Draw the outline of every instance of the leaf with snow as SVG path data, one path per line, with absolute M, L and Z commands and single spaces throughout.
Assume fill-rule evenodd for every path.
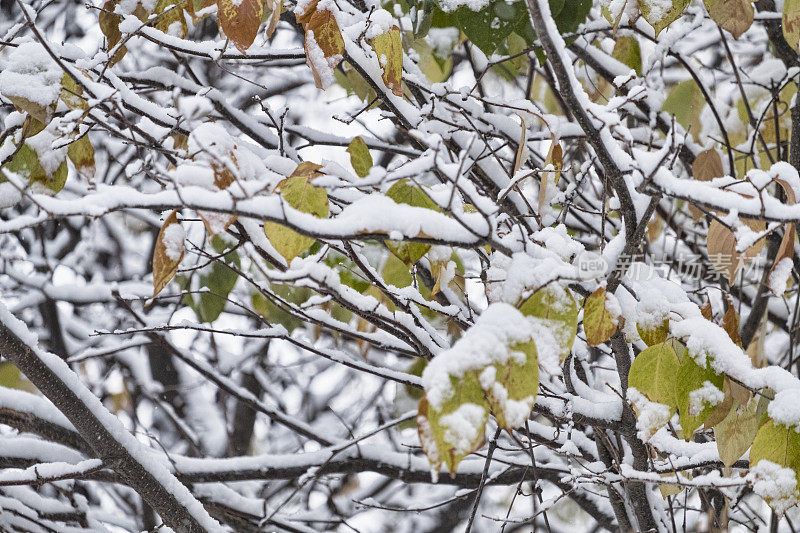
M 533 341 L 512 345 L 511 350 L 523 353 L 525 357 L 524 362 L 519 362 L 515 357 L 505 364 L 496 362 L 491 366 L 486 367 L 479 375 L 479 380 L 488 400 L 499 427 L 510 431 L 524 425 L 533 407 L 538 393 L 539 377 L 539 369 L 536 346 Z
M 438 472 L 443 462 L 453 478 L 458 465 L 464 457 L 480 448 L 485 441 L 485 427 L 488 420 L 489 406 L 476 376 L 474 372 L 469 372 L 460 379 L 451 376 L 451 383 L 454 393 L 440 405 L 432 405 L 426 396 L 420 401 L 417 418 L 417 422 L 420 441 L 434 471 Z
M 335 14 L 327 8 L 323 9 L 317 9 L 318 2 L 314 1 L 305 10 L 297 19 L 303 26 L 306 33 L 305 37 L 304 48 L 306 55 L 306 61 L 312 71 L 317 88 L 326 90 L 334 81 L 334 70 L 341 61 L 344 51 L 344 41 Z
M 153 257 L 153 280 L 154 286 L 153 299 L 157 296 L 174 276 L 185 252 L 185 231 L 177 218 L 178 211 L 174 209 L 166 219 L 157 237 Z
M 26 141 L 15 155 L 12 160 L 3 167 L 24 177 L 32 184 L 38 184 L 46 188 L 44 192 L 57 193 L 62 190 L 67 180 L 68 172 L 66 158 L 52 150 L 44 148 L 45 154 L 40 154 L 38 150 L 34 149 L 29 142 L 34 140 L 38 135 Z M 43 132 L 39 136 L 47 133 Z
M 404 179 L 399 181 L 392 185 L 386 193 L 387 197 L 392 199 L 395 203 L 414 206 L 432 210 L 437 212 L 441 211 L 439 207 L 428 195 L 422 187 L 414 184 L 409 181 Z M 430 244 L 414 242 L 387 240 L 386 244 L 390 251 L 409 267 L 417 263 L 431 248 Z
M 390 30 L 371 39 L 370 43 L 378 58 L 383 73 L 382 78 L 386 87 L 392 91 L 395 96 L 403 96 L 402 81 L 402 74 L 403 52 L 401 37 L 399 27 L 395 25 Z
M 751 471 L 748 477 L 753 484 L 755 492 L 763 497 L 778 513 L 782 514 L 789 508 L 797 504 L 800 499 L 800 492 L 797 484 L 800 479 L 800 435 L 795 428 L 780 424 L 770 420 L 758 430 L 751 448 L 749 456 L 751 467 Z
M 264 6 L 263 0 L 217 0 L 219 29 L 233 42 L 237 49 L 244 53 L 253 43 L 257 34 L 262 21 Z
M 680 17 L 689 3 L 689 0 L 638 0 L 639 9 L 646 21 L 654 28 L 656 38 L 662 30 L 663 30 Z
M 724 400 L 723 385 L 723 376 L 706 367 L 701 367 L 689 353 L 683 357 L 677 373 L 677 378 L 675 382 L 675 396 L 679 412 L 684 439 L 689 440 L 696 429 L 698 429 L 712 413 L 717 405 Z
M 555 285 L 549 285 L 538 289 L 526 300 L 519 307 L 520 312 L 524 315 L 538 318 L 544 324 L 548 326 L 559 347 L 559 355 L 561 362 L 568 356 L 577 333 L 578 311 L 577 304 L 568 289 Z
M 186 38 L 188 31 L 188 27 L 184 13 L 183 5 L 186 0 L 159 0 L 156 4 L 154 12 L 158 17 L 155 24 L 155 28 L 167 34 L 177 36 L 181 38 Z
M 311 214 L 319 218 L 327 218 L 329 211 L 327 191 L 323 188 L 316 187 L 311 184 L 312 180 L 322 174 L 318 171 L 322 166 L 308 161 L 299 164 L 290 177 L 281 181 L 276 187 L 288 205 L 302 212 Z M 308 249 L 315 242 L 314 238 L 302 235 L 281 224 L 267 221 L 264 225 L 264 231 L 274 248 L 285 258 L 288 263 Z

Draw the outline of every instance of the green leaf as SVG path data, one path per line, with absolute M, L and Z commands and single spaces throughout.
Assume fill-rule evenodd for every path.
M 638 40 L 633 36 L 618 36 L 612 54 L 613 58 L 619 61 L 635 71 L 638 76 L 641 76 L 642 63 L 641 50 Z
M 693 79 L 689 79 L 676 85 L 670 90 L 668 95 L 662 106 L 662 110 L 674 115 L 676 119 L 684 128 L 692 132 L 696 135 L 702 130 L 702 124 L 700 118 L 703 109 L 706 104 L 705 100 L 699 87 Z
M 800 485 L 800 433 L 794 428 L 779 424 L 770 420 L 760 428 L 753 442 L 749 455 L 751 469 L 758 465 L 760 461 L 764 460 L 774 463 L 783 468 L 788 468 L 794 471 L 796 480 L 793 498 L 788 498 L 780 503 L 780 510 L 785 510 L 787 504 L 786 500 L 791 500 L 787 503 L 792 504 L 791 499 L 796 503 L 800 496 L 798 489 Z M 764 499 L 774 507 L 773 503 L 769 498 Z
M 413 283 L 413 276 L 408 267 L 398 256 L 389 254 L 387 257 L 382 272 L 382 277 L 385 283 L 401 288 L 409 286 Z
M 744 405 L 734 404 L 724 419 L 714 426 L 714 434 L 721 460 L 728 467 L 734 464 L 747 450 L 753 442 L 759 429 L 762 413 L 758 410 L 759 400 L 753 399 Z
M 452 58 L 448 57 L 443 59 L 438 58 L 431 47 L 425 39 L 417 38 L 411 43 L 411 47 L 416 51 L 419 58 L 417 65 L 431 83 L 440 83 L 446 80 L 452 69 Z
M 608 311 L 606 305 L 606 298 L 607 296 L 605 287 L 598 287 L 586 300 L 584 307 L 583 327 L 586 334 L 587 343 L 591 346 L 596 346 L 605 342 L 613 335 L 617 328 L 616 321 Z
M 710 382 L 715 387 L 721 391 L 723 387 L 723 376 L 706 367 L 699 366 L 691 355 L 684 356 L 678 371 L 675 392 L 680 418 L 680 423 L 684 433 L 684 437 L 688 442 L 695 430 L 699 428 L 715 409 L 715 405 L 704 404 L 701 410 L 695 411 L 690 401 L 691 393 L 703 387 L 706 382 Z
M 431 405 L 425 396 L 420 402 L 417 420 L 420 442 L 433 468 L 438 471 L 443 462 L 449 471 L 454 477 L 457 466 L 464 457 L 480 448 L 485 441 L 485 428 L 489 413 L 489 405 L 475 373 L 469 372 L 460 378 L 450 377 L 453 394 L 438 406 Z
M 266 319 L 268 323 L 281 325 L 285 327 L 289 333 L 304 324 L 302 320 L 292 315 L 260 293 L 256 292 L 251 296 L 251 300 L 254 310 Z M 311 289 L 294 285 L 272 283 L 270 287 L 271 292 L 275 294 L 284 300 L 296 304 L 304 303 L 312 294 Z
M 549 328 L 560 348 L 560 358 L 562 362 L 568 356 L 577 333 L 578 313 L 578 307 L 570 291 L 557 285 L 551 284 L 537 290 L 518 307 L 524 315 L 538 318 Z
M 470 41 L 487 55 L 491 55 L 516 28 L 522 23 L 530 26 L 528 13 L 524 2 L 517 2 L 510 4 L 503 1 L 494 1 L 479 11 L 474 11 L 465 6 L 461 7 L 454 12 L 458 28 L 462 30 Z M 516 32 L 525 37 L 527 32 L 523 30 Z M 530 38 L 525 40 L 530 42 Z
M 665 8 L 665 4 L 669 0 L 638 0 L 639 9 L 646 21 L 654 28 L 656 37 L 664 29 L 681 16 L 688 4 L 690 0 L 671 0 L 669 8 Z
M 399 204 L 404 204 L 433 210 L 439 212 L 441 211 L 437 204 L 429 197 L 421 187 L 415 185 L 404 179 L 397 182 L 387 191 L 386 196 Z M 418 262 L 430 249 L 430 245 L 423 243 L 391 241 L 386 241 L 386 245 L 392 253 L 410 267 Z
M 637 355 L 630 367 L 628 382 L 630 386 L 635 388 L 651 401 L 677 408 L 678 404 L 676 393 L 676 388 L 680 363 L 677 355 L 671 344 L 666 342 L 649 347 Z
M 365 141 L 360 136 L 356 136 L 349 144 L 347 150 L 350 156 L 351 165 L 358 176 L 362 178 L 366 177 L 373 165 L 373 160 Z
M 800 473 L 800 434 L 794 429 L 770 420 L 760 428 L 753 442 L 750 454 L 751 465 L 756 465 L 760 460 L 765 459 L 784 467 L 790 468 Z
M 308 213 L 320 218 L 327 218 L 329 211 L 327 192 L 324 188 L 319 188 L 312 185 L 311 180 L 318 175 L 318 170 L 321 166 L 313 163 L 305 162 L 300 164 L 290 177 L 280 182 L 277 187 L 280 191 L 283 198 L 290 206 L 302 212 Z M 296 257 L 303 253 L 314 243 L 315 239 L 300 234 L 278 223 L 270 222 L 264 222 L 264 230 L 266 235 L 275 249 L 285 258 L 288 264 Z
M 48 174 L 42 166 L 37 152 L 26 142 L 19 150 L 11 161 L 5 165 L 8 170 L 17 173 L 26 178 L 32 183 L 39 183 L 54 193 L 58 192 L 64 187 L 67 177 L 68 172 L 66 158 L 62 162 L 52 174 Z
M 38 392 L 36 388 L 20 371 L 16 366 L 9 362 L 2 362 L 0 365 L 0 388 L 7 388 L 25 391 L 32 393 Z
M 197 308 L 199 320 L 203 322 L 212 322 L 217 319 L 224 309 L 227 302 L 227 298 L 234 286 L 238 278 L 238 273 L 227 265 L 231 265 L 240 270 L 241 265 L 238 253 L 232 249 L 220 259 L 213 262 L 200 276 L 200 285 L 208 288 L 210 292 L 203 292 L 200 296 L 199 304 Z M 212 240 L 212 246 L 219 255 L 226 249 L 225 241 L 216 234 Z
M 480 373 L 480 381 L 499 427 L 510 431 L 523 425 L 535 403 L 539 384 L 539 373 L 537 353 L 534 341 L 518 344 L 512 348 L 525 354 L 525 360 L 524 365 L 512 359 L 505 365 L 495 363 Z

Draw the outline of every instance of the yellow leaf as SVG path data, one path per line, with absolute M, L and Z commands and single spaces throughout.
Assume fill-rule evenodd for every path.
M 325 89 L 333 82 L 335 69 L 341 61 L 344 50 L 344 42 L 334 13 L 327 9 L 317 10 L 318 1 L 314 1 L 306 7 L 302 13 L 296 15 L 297 22 L 301 24 L 306 32 L 304 46 L 306 61 L 312 71 L 316 87 L 320 89 Z
M 392 91 L 396 96 L 403 96 L 402 81 L 402 70 L 403 54 L 401 38 L 399 27 L 395 25 L 391 30 L 377 36 L 371 40 L 371 45 L 377 56 L 383 71 L 382 78 L 386 87 Z
M 312 185 L 309 181 L 320 174 L 318 170 L 322 166 L 308 162 L 303 162 L 298 166 L 290 177 L 280 182 L 277 187 L 286 203 L 299 211 L 311 214 L 319 218 L 327 218 L 329 211 L 327 192 L 324 188 L 319 188 Z M 264 230 L 266 235 L 275 249 L 286 259 L 287 264 L 305 251 L 314 243 L 315 239 L 298 233 L 282 224 L 271 222 L 264 222 Z
M 159 16 L 155 24 L 155 28 L 167 34 L 175 34 L 172 26 L 177 23 L 179 30 L 176 35 L 181 38 L 185 38 L 188 33 L 188 28 L 182 7 L 184 0 L 160 0 L 156 3 L 155 12 Z
M 69 145 L 67 154 L 77 170 L 90 178 L 94 177 L 95 169 L 95 152 L 88 135 L 83 135 Z
M 174 210 L 166 219 L 158 235 L 153 256 L 153 273 L 154 289 L 153 298 L 159 294 L 174 275 L 184 255 L 185 249 L 185 232 L 177 218 L 177 210 Z
M 596 346 L 605 342 L 613 335 L 617 328 L 616 320 L 609 312 L 606 305 L 606 300 L 607 296 L 605 287 L 598 287 L 586 300 L 584 307 L 584 315 L 583 322 L 587 343 L 591 346 Z
M 350 156 L 351 165 L 358 176 L 362 178 L 367 176 L 373 165 L 373 160 L 365 141 L 360 136 L 356 136 L 349 144 L 347 150 Z

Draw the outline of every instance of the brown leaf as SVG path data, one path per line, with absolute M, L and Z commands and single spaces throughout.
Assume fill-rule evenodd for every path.
M 280 16 L 283 11 L 283 0 L 279 0 L 277 3 L 273 0 L 269 0 L 269 3 L 272 4 L 271 11 L 269 18 L 267 22 L 266 34 L 267 38 L 271 38 L 275 31 L 280 20 Z
M 238 6 L 234 0 L 218 0 L 218 17 L 219 27 L 234 44 L 238 50 L 244 53 L 251 46 L 254 41 L 261 23 L 264 7 L 263 0 L 240 0 Z
M 306 32 L 304 47 L 308 64 L 312 71 L 317 89 L 324 89 L 329 85 L 333 75 L 322 71 L 324 69 L 332 71 L 340 63 L 344 50 L 344 42 L 334 14 L 328 10 L 316 10 L 316 2 L 314 6 L 315 10 L 308 16 L 308 8 L 300 18 L 307 21 L 304 25 Z M 320 51 L 324 57 L 324 61 L 318 55 Z
M 723 164 L 717 149 L 711 148 L 698 153 L 692 165 L 692 174 L 694 179 L 700 181 L 708 181 L 712 179 L 724 176 Z M 690 214 L 695 221 L 702 219 L 705 215 L 700 209 L 690 204 L 689 207 Z
M 177 218 L 177 210 L 174 210 L 166 219 L 157 237 L 153 258 L 153 273 L 154 289 L 153 298 L 158 295 L 173 277 L 184 255 L 185 249 L 185 244 L 183 240 L 183 230 Z M 176 225 L 181 229 L 177 230 L 170 229 L 172 225 Z
M 699 153 L 696 157 L 692 165 L 692 172 L 694 180 L 704 181 L 708 181 L 712 179 L 724 176 L 723 164 L 720 156 L 716 149 L 710 148 Z
M 725 275 L 729 282 L 733 282 L 739 269 L 759 254 L 764 245 L 764 238 L 760 239 L 754 244 L 741 253 L 736 250 L 736 240 L 733 232 L 717 220 L 715 219 L 710 222 L 707 238 L 707 248 L 710 262 L 718 272 Z M 741 219 L 754 231 L 762 231 L 766 228 L 764 222 L 750 219 Z
M 706 295 L 706 301 L 700 308 L 701 313 L 703 317 L 710 321 L 713 321 L 713 313 L 710 301 Z
M 728 307 L 722 322 L 722 326 L 732 341 L 741 347 L 742 343 L 739 331 L 739 317 L 733 302 L 727 294 L 726 298 L 728 301 Z
M 778 251 L 770 271 L 770 276 L 780 262 L 784 259 L 792 260 L 794 255 L 794 243 L 796 236 L 796 227 L 794 223 L 790 223 L 786 225 L 783 237 Z M 785 193 L 787 198 L 787 204 L 792 205 L 796 204 L 796 196 L 793 188 L 788 182 L 782 179 L 774 179 L 781 186 Z M 774 290 L 771 286 L 770 288 Z

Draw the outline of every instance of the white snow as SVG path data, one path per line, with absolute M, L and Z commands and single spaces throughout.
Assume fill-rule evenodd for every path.
M 795 431 L 800 431 L 800 388 L 792 388 L 777 392 L 773 400 L 768 406 L 768 413 L 771 419 L 776 423 L 785 425 L 795 429 Z
M 185 239 L 186 235 L 183 226 L 179 223 L 172 223 L 164 229 L 163 237 L 162 241 L 165 247 L 165 254 L 173 261 L 179 261 L 183 255 L 185 250 Z
M 753 487 L 754 492 L 769 501 L 776 513 L 781 516 L 791 507 L 795 505 L 800 501 L 797 486 L 797 476 L 791 468 L 785 468 L 768 460 L 762 459 L 756 465 L 752 466 L 746 477 Z
M 689 413 L 693 416 L 698 416 L 705 408 L 714 406 L 720 403 L 724 400 L 724 393 L 709 381 L 704 381 L 703 385 L 698 389 L 691 391 L 689 395 Z
M 464 403 L 453 412 L 440 418 L 439 422 L 445 430 L 444 435 L 444 439 L 453 446 L 456 454 L 464 454 L 471 451 L 473 443 L 478 439 L 480 432 L 484 430 L 485 424 L 485 418 L 487 414 L 485 408 L 479 405 L 471 403 Z

